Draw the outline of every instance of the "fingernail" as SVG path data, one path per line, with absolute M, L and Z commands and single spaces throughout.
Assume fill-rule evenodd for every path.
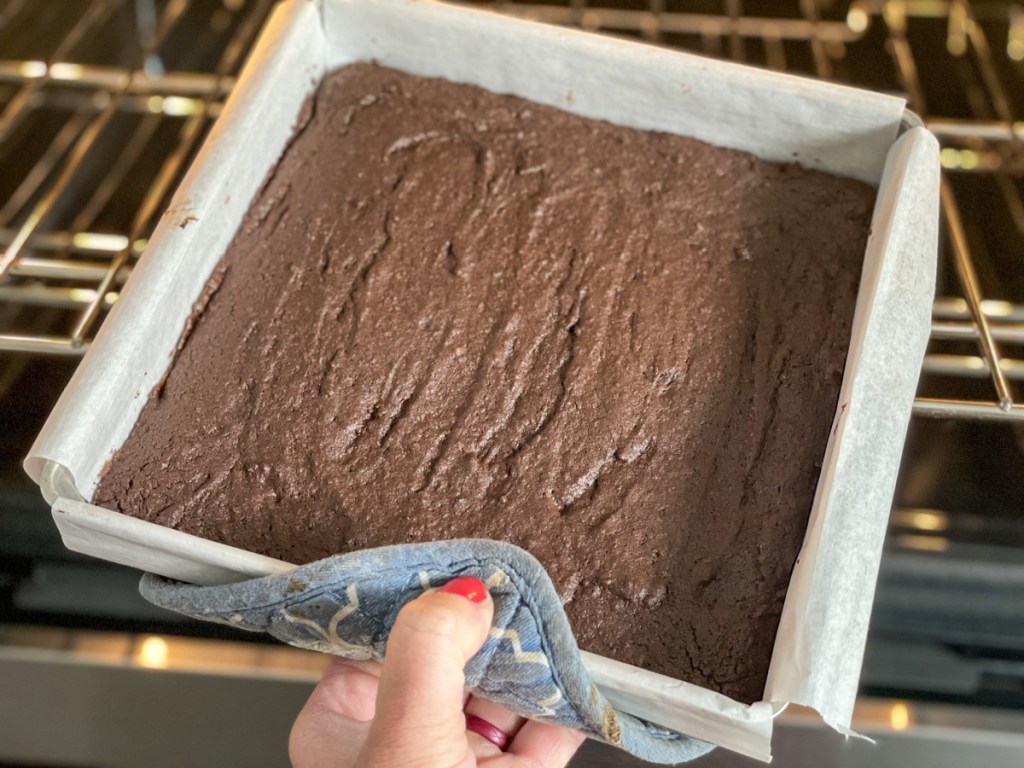
M 439 592 L 457 595 L 465 598 L 474 603 L 480 604 L 486 601 L 488 594 L 485 584 L 480 580 L 474 577 L 461 576 L 453 579 L 440 588 Z

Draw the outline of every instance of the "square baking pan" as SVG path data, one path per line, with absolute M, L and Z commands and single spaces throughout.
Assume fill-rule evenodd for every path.
M 69 549 L 200 585 L 222 583 L 288 570 L 289 564 L 116 513 L 89 503 L 107 462 L 128 436 L 143 406 L 168 369 L 195 303 L 266 176 L 284 152 L 304 103 L 327 73 L 352 62 L 372 60 L 410 73 L 467 83 L 634 128 L 670 132 L 878 185 L 843 381 L 806 534 L 787 593 L 762 702 L 747 705 L 710 690 L 592 654 L 583 654 L 593 678 L 617 708 L 761 760 L 769 760 L 773 717 L 792 701 L 815 709 L 837 730 L 848 733 L 890 504 L 929 326 L 938 232 L 938 150 L 936 141 L 907 113 L 902 99 L 436 3 L 411 0 L 287 0 L 274 9 L 228 103 L 102 328 L 25 460 L 26 471 L 38 482 Z

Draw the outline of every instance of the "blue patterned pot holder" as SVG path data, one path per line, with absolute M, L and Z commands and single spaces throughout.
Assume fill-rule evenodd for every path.
M 467 689 L 526 717 L 561 724 L 618 747 L 642 759 L 663 764 L 685 762 L 710 752 L 711 744 L 651 724 L 615 709 L 590 680 L 559 598 L 545 570 L 529 553 L 510 544 L 488 540 L 467 539 L 377 548 L 333 556 L 285 573 L 222 586 L 198 587 L 146 574 L 140 585 L 143 596 L 155 604 L 198 619 L 219 622 L 250 631 L 266 632 L 293 646 L 358 660 L 383 658 L 389 632 L 400 608 L 428 589 L 441 586 L 455 576 L 475 576 L 487 584 L 495 606 L 494 623 L 486 643 L 465 667 Z

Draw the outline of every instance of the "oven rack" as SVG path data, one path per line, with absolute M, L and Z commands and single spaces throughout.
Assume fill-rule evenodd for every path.
M 1024 340 L 1024 104 L 1024 6 L 952 0 L 571 0 L 563 3 L 497 1 L 471 4 L 539 21 L 634 37 L 658 44 L 902 94 L 941 143 L 943 235 L 939 297 L 934 302 L 931 339 L 915 414 L 927 417 L 1023 422 Z M 173 191 L 221 107 L 272 3 L 268 0 L 100 0 L 63 4 L 70 19 L 43 49 L 7 56 L 5 44 L 41 15 L 33 0 L 9 0 L 0 10 L 0 167 L 15 169 L 0 176 L 0 353 L 81 356 L 89 345 Z M 93 51 L 119 19 L 132 38 L 127 59 L 97 61 Z M 212 41 L 200 55 L 178 33 L 189 14 L 201 14 Z

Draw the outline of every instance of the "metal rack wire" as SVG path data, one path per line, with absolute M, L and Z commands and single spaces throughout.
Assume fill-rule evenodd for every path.
M 934 306 L 931 343 L 915 413 L 922 416 L 1024 422 L 1024 410 L 1018 382 L 1024 379 L 1024 360 L 1006 354 L 1004 349 L 1024 346 L 1024 193 L 1024 7 L 1011 4 L 942 0 L 570 0 L 557 4 L 538 2 L 476 2 L 497 11 L 722 56 L 757 65 L 901 93 L 943 144 L 944 281 Z M 0 173 L 0 351 L 61 355 L 82 355 L 142 249 L 160 211 L 231 88 L 233 76 L 267 13 L 270 0 L 95 0 L 75 6 L 74 17 L 46 51 L 7 58 L 2 37 L 32 13 L 29 0 L 12 0 L 0 10 L 0 163 L 7 164 L 33 130 L 48 137 L 14 173 Z M 182 18 L 200 12 L 215 38 L 205 64 L 165 66 Z M 96 63 L 83 56 L 116 15 L 129 17 L 135 42 L 126 61 Z M 138 164 L 159 160 L 129 216 L 104 216 L 126 186 L 139 187 Z M 120 149 L 114 157 L 102 151 L 113 139 Z M 156 141 L 171 122 L 172 136 Z
M 5 173 L 0 222 L 0 304 L 7 327 L 0 327 L 0 350 L 34 354 L 83 355 L 105 311 L 113 304 L 163 207 L 231 89 L 234 75 L 260 28 L 271 3 L 228 0 L 217 3 L 188 0 L 92 0 L 83 7 L 64 8 L 77 17 L 40 57 L 0 61 L 0 161 L 13 166 L 18 151 L 28 151 L 33 161 L 22 174 Z M 13 0 L 0 13 L 0 35 L 39 11 L 24 0 Z M 99 48 L 119 21 L 129 23 L 129 40 L 116 40 L 114 51 Z M 195 70 L 168 69 L 168 61 L 204 60 Z M 91 63 L 98 53 L 112 55 L 113 63 Z M 197 16 L 207 39 L 194 39 Z M 138 191 L 138 180 L 145 175 L 145 188 Z M 186 27 L 192 40 L 182 39 Z M 49 131 L 49 141 L 38 139 Z

